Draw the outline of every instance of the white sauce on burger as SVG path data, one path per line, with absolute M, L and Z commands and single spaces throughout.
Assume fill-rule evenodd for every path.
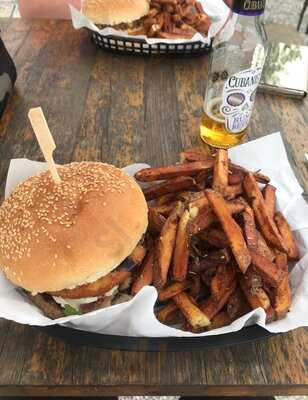
M 74 308 L 79 311 L 80 309 L 80 305 L 85 304 L 87 304 L 95 302 L 101 298 L 103 296 L 95 297 L 88 297 L 77 299 L 70 299 L 54 296 L 52 296 L 54 300 L 64 308 L 65 308 L 66 304 Z M 103 297 L 111 296 L 117 291 L 119 286 L 117 285 L 105 294 Z

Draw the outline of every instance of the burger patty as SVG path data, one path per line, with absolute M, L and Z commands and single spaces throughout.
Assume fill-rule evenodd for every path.
M 118 267 L 108 274 L 100 278 L 94 282 L 75 287 L 74 289 L 66 289 L 59 291 L 49 293 L 53 296 L 65 298 L 70 299 L 77 299 L 89 297 L 95 297 L 104 295 L 114 287 L 123 283 L 127 279 L 131 276 L 131 270 L 141 263 L 145 255 L 146 251 L 144 247 L 139 243 L 129 257 L 126 258 Z
M 50 295 L 46 294 L 41 294 L 33 295 L 29 292 L 24 290 L 23 292 L 27 297 L 33 303 L 44 312 L 45 315 L 52 319 L 55 319 L 60 318 L 65 316 L 65 314 L 63 308 L 57 303 L 54 300 Z
M 47 294 L 38 294 L 33 296 L 30 292 L 24 291 L 24 293 L 30 301 L 42 310 L 45 315 L 52 319 L 56 319 L 61 318 L 67 316 L 65 309 L 58 304 L 53 298 L 53 297 Z M 101 309 L 108 307 L 112 305 L 119 304 L 131 300 L 133 296 L 126 293 L 121 293 L 117 292 L 110 296 L 104 296 L 93 302 L 86 304 L 81 304 L 79 312 L 80 314 L 84 314 Z
M 75 312 L 86 313 L 126 301 L 130 300 L 133 297 L 125 293 L 119 293 L 118 290 L 112 295 L 105 295 L 118 285 L 120 292 L 128 290 L 131 283 L 131 270 L 141 263 L 145 255 L 145 249 L 142 244 L 138 244 L 130 256 L 125 259 L 116 269 L 94 282 L 77 287 L 73 289 L 65 289 L 57 292 L 45 293 L 34 295 L 27 291 L 23 291 L 30 300 L 43 311 L 45 315 L 52 319 L 56 319 L 66 316 L 65 309 L 54 300 L 53 296 L 65 299 L 80 299 L 90 297 L 99 297 L 99 299 L 93 302 L 85 304 L 80 304 L 79 309 Z M 73 311 L 74 307 L 70 306 Z
M 108 27 L 116 30 L 127 31 L 130 29 L 134 29 L 140 27 L 142 24 L 143 18 L 142 18 L 130 23 L 122 23 L 115 25 L 112 26 L 108 25 L 97 25 L 99 29 L 103 29 Z

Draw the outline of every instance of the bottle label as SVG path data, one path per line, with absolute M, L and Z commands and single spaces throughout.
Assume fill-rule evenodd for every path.
M 249 69 L 241 71 L 229 77 L 225 83 L 224 86 L 222 98 L 222 103 L 220 109 L 221 112 L 225 118 L 225 126 L 228 131 L 234 133 L 239 133 L 246 129 L 249 123 L 255 98 L 256 92 L 261 76 L 262 68 L 258 68 L 256 69 Z
M 243 15 L 259 15 L 263 13 L 265 9 L 265 6 L 266 0 L 225 0 L 226 3 L 235 13 Z

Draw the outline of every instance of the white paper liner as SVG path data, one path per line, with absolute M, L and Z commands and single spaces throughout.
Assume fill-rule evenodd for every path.
M 211 40 L 221 28 L 228 17 L 229 9 L 222 0 L 200 0 L 204 10 L 209 16 L 212 22 L 210 26 L 208 34 L 206 37 L 199 33 L 195 34 L 191 39 L 167 39 L 149 38 L 143 35 L 136 36 L 130 35 L 124 32 L 108 27 L 100 30 L 92 21 L 71 5 L 68 7 L 70 7 L 72 22 L 75 29 L 86 28 L 105 36 L 113 35 L 121 38 L 122 37 L 133 39 L 143 39 L 150 45 L 161 43 L 172 44 L 179 44 L 190 43 L 199 41 L 209 45 Z
M 234 322 L 229 326 L 199 334 L 195 334 L 168 327 L 160 323 L 155 317 L 153 309 L 157 298 L 157 293 L 154 287 L 146 287 L 129 302 L 79 316 L 73 316 L 52 320 L 43 315 L 39 309 L 26 300 L 14 286 L 0 272 L 0 317 L 24 324 L 44 326 L 59 324 L 84 331 L 120 335 L 157 337 L 168 336 L 207 336 L 227 333 L 237 331 L 247 324 L 256 323 L 271 332 L 285 332 L 303 326 L 308 326 L 308 206 L 302 197 L 302 190 L 289 164 L 283 143 L 279 132 L 236 147 L 229 151 L 232 161 L 253 170 L 262 169 L 262 172 L 270 176 L 273 184 L 277 187 L 277 196 L 278 208 L 284 211 L 300 246 L 301 259 L 295 266 L 290 274 L 293 299 L 291 309 L 285 318 L 265 325 L 265 312 L 261 309 L 254 310 Z M 46 169 L 46 164 L 25 159 L 16 159 L 11 161 L 8 173 L 5 193 L 6 197 L 18 183 L 40 171 Z M 134 164 L 123 169 L 131 175 L 148 165 L 146 164 Z

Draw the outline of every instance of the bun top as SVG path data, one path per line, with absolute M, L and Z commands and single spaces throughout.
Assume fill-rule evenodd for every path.
M 33 293 L 56 291 L 77 286 L 94 281 L 116 268 L 132 251 L 138 243 L 147 228 L 147 204 L 140 188 L 133 178 L 114 166 L 95 162 L 82 162 L 65 165 L 57 168 L 62 181 L 55 185 L 48 170 L 43 172 L 18 185 L 9 197 L 5 200 L 0 208 L 0 264 L 7 277 L 15 284 Z
M 83 3 L 82 10 L 83 14 L 93 21 L 95 24 L 110 25 L 110 26 L 122 23 L 130 23 L 148 14 L 149 10 L 149 0 L 85 0 Z

